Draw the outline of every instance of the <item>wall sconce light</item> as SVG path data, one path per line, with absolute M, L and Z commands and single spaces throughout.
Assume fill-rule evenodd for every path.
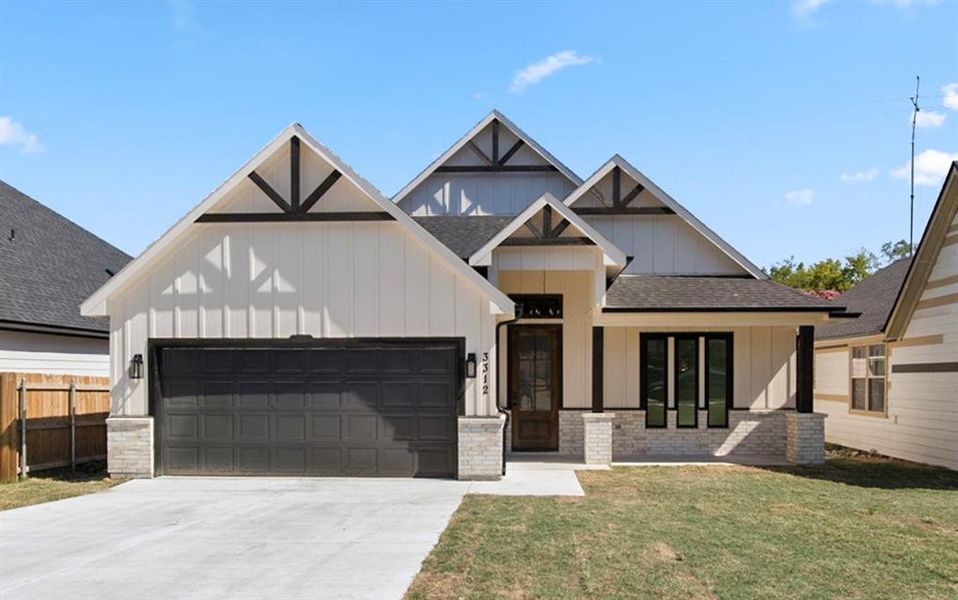
M 143 373 L 143 358 L 142 354 L 134 354 L 130 362 L 129 373 L 130 379 L 142 379 Z
M 475 353 L 468 353 L 466 360 L 466 378 L 476 378 L 477 366 Z

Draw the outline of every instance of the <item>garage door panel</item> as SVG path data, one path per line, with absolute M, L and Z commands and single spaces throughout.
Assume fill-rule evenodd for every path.
M 235 439 L 234 428 L 235 415 L 228 413 L 222 414 L 202 414 L 201 419 L 202 427 L 201 432 L 204 439 L 215 441 L 231 441 Z
M 203 347 L 163 348 L 159 351 L 160 393 L 156 401 L 160 471 L 167 474 L 302 475 L 333 476 L 451 476 L 457 471 L 456 424 L 463 384 L 458 366 L 463 354 L 458 343 L 424 341 L 411 343 L 353 340 L 332 343 L 327 347 L 281 347 L 269 348 Z
M 306 415 L 287 415 L 277 414 L 272 417 L 274 427 L 272 439 L 278 442 L 298 441 L 302 441 L 306 439 Z

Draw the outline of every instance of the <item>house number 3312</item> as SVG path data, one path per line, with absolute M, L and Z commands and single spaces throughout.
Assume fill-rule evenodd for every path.
M 481 354 L 481 363 L 480 367 L 482 392 L 481 392 L 484 397 L 489 395 L 489 356 L 487 352 Z

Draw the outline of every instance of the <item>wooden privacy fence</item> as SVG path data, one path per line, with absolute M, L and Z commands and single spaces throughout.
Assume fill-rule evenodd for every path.
M 69 466 L 74 468 L 78 463 L 106 459 L 106 421 L 110 407 L 110 391 L 109 378 L 104 377 L 11 373 L 0 373 L 0 481 L 11 481 L 32 471 Z

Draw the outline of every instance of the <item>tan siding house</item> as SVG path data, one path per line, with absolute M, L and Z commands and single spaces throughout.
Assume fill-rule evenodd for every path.
M 674 456 L 810 463 L 823 461 L 823 417 L 812 410 L 813 328 L 828 323 L 839 308 L 780 286 L 617 154 L 584 182 L 500 112 L 489 114 L 390 200 L 298 125 L 291 125 L 84 304 L 84 315 L 109 319 L 114 400 L 109 421 L 110 471 L 115 475 L 179 474 L 501 477 L 509 454 L 543 452 L 592 463 Z
M 854 321 L 820 328 L 816 345 L 816 377 L 815 396 L 817 409 L 828 415 L 826 422 L 826 441 L 909 460 L 958 469 L 958 215 L 958 165 L 953 164 L 914 258 L 901 260 L 884 269 L 836 300 L 863 315 Z

